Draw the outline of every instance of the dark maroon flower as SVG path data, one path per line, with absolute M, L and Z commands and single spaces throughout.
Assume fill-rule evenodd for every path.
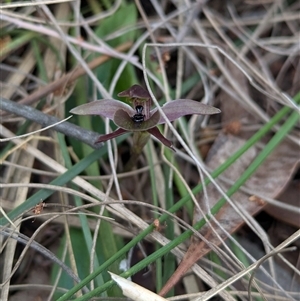
M 106 141 L 119 136 L 127 132 L 141 132 L 146 131 L 155 137 L 168 147 L 172 149 L 172 142 L 170 141 L 162 135 L 157 127 L 157 125 L 166 123 L 166 121 L 157 108 L 150 110 L 152 101 L 148 91 L 138 85 L 134 85 L 129 89 L 119 93 L 118 96 L 123 97 L 127 97 L 132 103 L 133 108 L 127 104 L 114 99 L 104 99 L 81 105 L 72 109 L 69 113 L 81 115 L 99 115 L 111 119 L 119 128 L 112 133 L 100 136 L 95 143 L 105 142 Z M 173 121 L 183 116 L 195 114 L 202 115 L 210 115 L 222 112 L 217 108 L 188 99 L 178 99 L 169 102 L 162 106 L 162 109 L 169 121 Z

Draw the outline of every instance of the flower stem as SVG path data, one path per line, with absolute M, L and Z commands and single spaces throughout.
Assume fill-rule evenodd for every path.
M 148 141 L 150 136 L 150 135 L 148 132 L 144 131 L 140 131 L 138 132 L 134 132 L 133 135 L 133 145 L 131 151 L 131 155 L 129 160 L 126 164 L 124 168 L 124 172 L 126 172 L 132 170 L 135 166 L 137 162 L 139 156 L 142 152 L 144 147 Z

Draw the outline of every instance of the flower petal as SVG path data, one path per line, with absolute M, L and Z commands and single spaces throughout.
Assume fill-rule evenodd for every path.
M 178 99 L 169 102 L 162 107 L 162 109 L 170 121 L 173 121 L 183 116 L 187 115 L 191 115 L 195 114 L 200 115 L 207 115 L 216 114 L 222 112 L 219 109 L 202 103 L 189 99 Z M 165 119 L 164 119 L 162 115 L 159 122 L 159 124 L 166 123 Z
M 146 99 L 151 98 L 151 97 L 148 91 L 139 85 L 133 85 L 133 86 L 126 90 L 119 93 L 118 96 L 121 97 L 137 98 L 142 99 Z
M 155 127 L 160 119 L 160 115 L 159 111 L 156 111 L 149 119 L 145 120 L 140 123 L 134 122 L 132 118 L 134 116 L 129 116 L 127 112 L 123 110 L 119 110 L 117 111 L 116 111 L 113 119 L 114 123 L 121 128 L 125 129 L 125 130 L 134 132 L 139 131 L 145 131 L 151 128 Z
M 108 134 L 102 135 L 96 140 L 95 144 L 102 142 L 104 142 L 111 139 L 115 138 L 127 132 L 127 131 L 121 128 L 119 128 L 113 132 Z
M 114 115 L 117 110 L 121 109 L 127 112 L 128 114 L 133 115 L 135 112 L 130 106 L 120 101 L 112 99 L 105 99 L 101 100 L 98 100 L 88 103 L 79 106 L 74 108 L 70 111 L 70 113 L 80 115 L 98 115 L 112 119 Z
M 155 127 L 147 130 L 150 134 L 154 136 L 161 142 L 166 146 L 170 148 L 171 149 L 176 152 L 176 151 L 173 147 L 173 145 L 171 141 L 166 138 L 162 135 L 157 127 Z

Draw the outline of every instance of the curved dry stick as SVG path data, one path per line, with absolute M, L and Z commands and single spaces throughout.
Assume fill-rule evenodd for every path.
M 294 251 L 297 250 L 297 247 L 293 246 L 285 249 L 283 249 L 276 251 L 274 250 L 264 256 L 264 257 L 257 261 L 257 264 L 250 277 L 248 285 L 248 300 L 250 301 L 254 300 L 252 298 L 251 292 L 252 282 L 254 282 L 255 273 L 259 270 L 260 266 L 268 259 L 273 256 L 277 255 L 278 253 L 282 253 L 290 251 Z M 265 299 L 261 292 L 259 291 L 264 299 Z

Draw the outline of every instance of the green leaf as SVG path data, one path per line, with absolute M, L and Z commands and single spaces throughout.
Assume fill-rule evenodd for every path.
M 127 4 L 123 1 L 119 9 L 112 15 L 102 20 L 98 27 L 95 31 L 96 35 L 106 40 L 106 41 L 111 47 L 115 47 L 126 42 L 130 41 L 134 42 L 137 36 L 137 31 L 135 27 L 137 20 L 137 12 L 136 7 L 134 3 Z M 115 74 L 121 63 L 119 59 L 110 58 L 110 60 L 96 69 L 96 74 L 98 78 L 105 86 L 108 90 L 111 82 Z M 121 75 L 118 80 L 114 91 L 122 91 L 129 87 L 138 82 L 134 67 L 130 64 L 127 64 L 123 70 Z M 115 38 L 107 40 L 106 37 L 112 33 L 119 30 L 124 30 L 124 32 Z M 114 97 L 116 97 L 118 93 L 114 93 Z M 128 28 L 128 31 L 125 30 L 124 29 Z M 103 98 L 100 95 L 99 98 Z

